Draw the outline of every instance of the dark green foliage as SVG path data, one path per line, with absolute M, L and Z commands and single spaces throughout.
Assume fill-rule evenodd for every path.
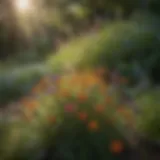
M 150 11 L 159 15 L 160 13 L 160 1 L 158 0 L 150 0 L 149 5 L 149 7 Z
M 131 76 L 130 79 L 135 78 L 131 75 L 134 75 L 133 70 L 133 66 L 135 62 L 143 68 L 148 76 L 155 81 L 158 79 L 156 73 L 159 67 L 160 53 L 159 55 L 160 49 L 160 44 L 157 33 L 155 28 L 150 26 L 146 24 L 147 25 L 140 24 L 134 21 L 128 22 L 114 23 L 107 27 L 96 35 L 80 38 L 76 40 L 73 44 L 71 43 L 63 48 L 61 48 L 57 55 L 52 58 L 48 58 L 53 69 L 55 69 L 58 67 L 62 68 L 69 63 L 71 67 L 78 67 L 82 68 L 99 66 L 99 65 L 111 68 L 117 68 L 123 72 L 128 72 L 127 74 Z M 68 57 L 70 60 L 70 62 L 67 62 L 64 57 Z M 74 48 L 70 47 L 74 45 Z M 126 68 L 124 67 L 126 64 Z
M 138 126 L 139 124 L 139 129 L 144 133 L 145 137 L 147 137 L 151 140 L 159 141 L 160 137 L 160 129 L 159 125 L 160 119 L 159 113 L 160 115 L 160 107 L 159 109 L 160 103 L 159 99 L 160 93 L 160 92 L 158 88 L 156 89 L 152 89 L 142 95 L 138 97 L 137 98 L 137 103 L 140 107 L 142 113 L 139 117 Z
M 48 72 L 49 72 L 45 67 L 44 65 L 36 66 L 37 65 L 28 67 L 26 66 L 21 69 L 21 68 L 8 69 L 8 71 L 2 72 L 1 71 L 0 78 L 0 104 L 2 105 L 9 102 L 17 100 L 21 97 L 28 93 L 34 85 L 38 82 L 40 78 L 46 74 Z

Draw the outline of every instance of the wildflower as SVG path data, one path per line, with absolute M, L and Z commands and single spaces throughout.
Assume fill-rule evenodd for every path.
M 78 118 L 83 121 L 85 121 L 87 118 L 87 113 L 83 112 L 79 112 L 78 114 Z
M 98 122 L 94 120 L 90 122 L 89 121 L 88 127 L 90 130 L 95 131 L 99 128 L 98 123 Z
M 124 147 L 123 143 L 119 140 L 116 140 L 112 141 L 109 147 L 110 147 L 110 151 L 113 153 L 118 154 L 122 152 L 124 148 Z

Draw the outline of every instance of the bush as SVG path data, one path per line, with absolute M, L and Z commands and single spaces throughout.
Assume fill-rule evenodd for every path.
M 160 104 L 159 97 L 160 93 L 158 89 L 153 89 L 145 93 L 137 98 L 137 104 L 140 106 L 141 112 L 139 119 L 138 124 L 140 130 L 147 139 L 154 141 L 152 140 L 159 141 L 160 137 L 160 130 L 159 126 L 160 116 L 159 118 L 160 110 L 159 106 Z
M 120 157 L 127 158 L 125 152 L 127 150 L 131 148 L 130 143 L 131 137 L 129 131 L 134 129 L 135 116 L 132 110 L 126 104 L 120 103 L 120 98 L 117 94 L 117 92 L 110 92 L 111 85 L 104 83 L 100 75 L 98 79 L 97 73 L 101 75 L 99 71 L 95 72 L 91 71 L 85 71 L 87 72 L 76 73 L 73 75 L 59 75 L 47 76 L 43 79 L 40 82 L 32 91 L 31 96 L 25 97 L 18 102 L 23 108 L 23 113 L 16 125 L 14 125 L 14 129 L 10 134 L 10 141 L 7 146 L 8 148 L 3 156 L 7 159 L 9 154 L 13 156 L 9 159 L 36 159 L 40 152 L 45 151 L 45 157 L 56 159 L 58 157 L 64 160 L 71 159 L 87 159 L 85 160 L 94 159 L 119 159 Z M 13 136 L 17 137 L 16 142 L 14 138 L 11 142 Z M 68 84 L 73 84 L 71 89 Z M 12 148 L 13 144 L 18 147 Z M 10 143 L 14 141 L 14 143 Z M 13 126 L 13 119 L 12 124 Z
M 159 64 L 159 52 L 160 50 L 159 45 L 159 41 L 157 38 L 153 28 L 148 27 L 145 25 L 138 25 L 138 23 L 133 21 L 128 22 L 117 22 L 111 25 L 102 30 L 97 34 L 91 35 L 81 38 L 80 38 L 75 41 L 70 43 L 59 51 L 56 56 L 49 57 L 49 63 L 53 69 L 62 68 L 60 69 L 66 68 L 66 65 L 70 65 L 70 67 L 75 68 L 81 68 L 101 66 L 105 67 L 114 68 L 118 68 L 124 64 L 128 66 L 136 61 L 146 70 L 148 76 L 152 76 L 153 68 L 155 71 Z M 155 78 L 157 77 L 152 77 Z
M 48 72 L 49 72 L 44 65 L 41 66 L 37 65 L 33 65 L 29 67 L 27 67 L 27 66 L 19 68 L 17 68 L 9 70 L 9 69 L 5 71 L 1 72 L 0 79 L 0 103 L 1 105 L 14 101 L 18 100 L 18 98 L 28 93 L 33 86 L 38 82 L 40 78 L 46 74 Z

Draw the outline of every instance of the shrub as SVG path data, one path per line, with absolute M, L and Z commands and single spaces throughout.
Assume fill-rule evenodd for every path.
M 43 64 L 42 66 L 33 66 L 27 67 L 27 66 L 19 68 L 12 69 L 10 70 L 8 69 L 7 71 L 1 72 L 0 79 L 0 105 L 2 105 L 9 102 L 18 100 L 19 97 L 23 96 L 28 93 L 33 86 L 34 85 L 38 82 L 40 78 L 50 71 L 48 69 L 48 72 L 46 68 Z
M 147 23 L 146 25 L 139 24 L 134 21 L 128 22 L 117 22 L 111 25 L 102 30 L 97 34 L 87 36 L 76 40 L 70 43 L 63 48 L 60 49 L 56 56 L 50 56 L 48 62 L 53 70 L 66 68 L 66 65 L 69 65 L 74 68 L 81 68 L 101 66 L 105 67 L 114 68 L 118 68 L 122 65 L 130 66 L 136 61 L 145 69 L 148 75 L 155 79 L 152 73 L 154 72 L 159 65 L 159 52 L 160 50 L 159 45 L 159 41 L 155 32 L 153 28 L 147 27 Z M 127 69 L 129 68 L 124 68 Z
M 160 105 L 159 101 L 159 97 L 160 93 L 158 89 L 154 89 L 152 90 L 151 90 L 142 95 L 138 98 L 137 99 L 137 104 L 141 107 L 141 111 L 142 113 L 139 118 L 138 125 L 141 132 L 142 132 L 144 136 L 150 140 L 154 141 L 159 141 L 160 137 L 160 130 L 159 126 L 160 116 L 159 118 L 160 110 L 159 105 Z
M 101 79 L 101 75 L 104 74 L 104 70 L 99 70 L 96 72 L 89 71 L 65 75 L 59 75 L 47 76 L 41 80 L 39 84 L 33 88 L 31 95 L 20 100 L 19 104 L 23 109 L 23 114 L 20 120 L 18 128 L 20 128 L 19 134 L 19 140 L 16 140 L 17 144 L 19 150 L 16 148 L 11 152 L 6 152 L 6 154 L 12 153 L 12 156 L 17 156 L 11 159 L 34 159 L 40 152 L 48 150 L 45 156 L 50 156 L 49 159 L 58 157 L 65 160 L 73 158 L 74 159 L 107 159 L 105 158 L 114 159 L 118 159 L 123 156 L 126 150 L 130 149 L 131 134 L 127 132 L 134 129 L 135 116 L 132 110 L 125 103 L 121 102 L 120 98 L 117 94 L 117 92 L 112 92 L 112 86 L 106 83 Z M 10 142 L 7 147 L 11 147 Z M 49 154 L 51 149 L 51 155 Z M 32 153 L 34 154 L 27 154 Z

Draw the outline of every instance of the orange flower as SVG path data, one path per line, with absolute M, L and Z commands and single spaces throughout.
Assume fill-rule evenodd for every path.
M 78 118 L 83 121 L 85 121 L 86 120 L 88 116 L 87 117 L 87 113 L 83 112 L 79 112 L 78 114 Z
M 87 100 L 87 95 L 83 93 L 80 93 L 80 95 L 78 97 L 81 102 L 83 102 Z
M 99 128 L 98 123 L 99 122 L 92 120 L 94 121 L 89 122 L 88 126 L 90 130 L 94 130 L 94 131 L 98 129 Z
M 105 107 L 103 105 L 99 104 L 100 105 L 97 105 L 95 109 L 97 111 L 95 112 L 100 112 L 100 113 L 104 111 Z
M 110 151 L 113 153 L 118 154 L 122 152 L 124 148 L 124 147 L 123 143 L 119 140 L 116 140 L 112 141 L 112 142 L 109 147 L 110 147 Z

